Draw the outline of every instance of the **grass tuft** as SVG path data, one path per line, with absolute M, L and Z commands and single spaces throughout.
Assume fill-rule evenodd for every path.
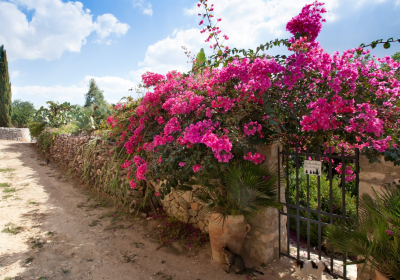
M 9 183 L 0 183 L 0 187 L 2 187 L 6 188 L 11 186 L 11 184 Z
M 14 234 L 15 235 L 23 231 L 23 228 L 22 227 L 18 227 L 11 223 L 9 223 L 5 225 L 5 228 L 1 231 L 4 233 Z
M 3 193 L 7 193 L 16 192 L 16 189 L 14 188 L 5 188 L 7 189 L 3 189 Z
M 5 169 L 0 169 L 0 172 L 11 172 L 16 170 L 11 168 L 7 168 Z

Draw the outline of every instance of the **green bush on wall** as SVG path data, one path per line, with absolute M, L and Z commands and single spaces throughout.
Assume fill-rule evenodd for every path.
M 38 136 L 38 138 L 37 142 L 39 147 L 47 153 L 48 153 L 51 147 L 53 147 L 55 137 L 61 133 L 57 131 L 55 132 L 45 131 Z
M 332 180 L 332 198 L 333 214 L 342 215 L 342 195 L 341 178 L 338 176 L 334 176 Z M 321 211 L 330 213 L 330 188 L 326 173 L 322 173 L 320 177 L 320 195 Z M 307 207 L 307 176 L 304 171 L 302 166 L 299 170 L 298 182 L 299 186 L 299 205 L 303 207 Z M 309 198 L 310 208 L 316 210 L 318 209 L 318 199 L 317 176 L 309 176 Z M 357 214 L 356 196 L 352 196 L 350 192 L 346 190 L 345 195 L 345 208 L 346 216 L 355 219 Z M 290 168 L 289 175 L 289 200 L 290 204 L 296 204 L 296 196 L 297 192 L 296 187 L 296 173 L 295 168 Z M 310 222 L 310 241 L 313 246 L 318 246 L 318 225 L 314 223 Z M 307 222 L 300 221 L 300 237 L 307 240 Z M 295 219 L 291 217 L 290 222 L 290 228 L 297 231 L 297 223 Z M 330 223 L 330 217 L 325 215 L 321 215 L 321 221 L 325 223 Z M 318 221 L 318 214 L 314 213 L 310 213 L 310 219 Z M 341 219 L 334 219 L 333 224 L 342 226 L 343 222 Z M 307 211 L 300 211 L 300 216 L 307 217 Z M 292 214 L 297 215 L 296 210 L 292 208 L 288 211 Z M 325 233 L 324 227 L 322 227 L 322 240 L 324 239 Z
M 42 131 L 43 131 L 45 127 L 45 123 L 35 121 L 31 121 L 28 125 L 29 130 L 32 137 L 38 137 Z

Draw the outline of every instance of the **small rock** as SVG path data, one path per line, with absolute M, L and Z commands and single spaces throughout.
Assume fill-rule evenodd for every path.
M 205 223 L 201 221 L 198 222 L 199 229 L 203 231 L 205 226 Z
M 191 206 L 190 205 L 186 200 L 181 197 L 180 199 L 179 197 L 179 204 L 182 208 L 186 210 L 187 209 Z
M 189 219 L 189 214 L 185 211 L 187 210 L 181 207 L 180 206 L 176 215 L 177 219 L 185 223 L 187 223 Z
M 143 212 L 139 212 L 138 216 L 141 218 L 146 218 L 147 216 L 147 214 Z
M 189 209 L 188 212 L 190 216 L 195 217 L 197 216 L 198 212 L 192 209 Z
M 200 203 L 198 202 L 193 202 L 195 203 L 191 203 L 191 209 L 195 211 L 199 211 L 201 207 Z
M 164 201 L 163 204 L 164 208 L 168 208 L 170 206 L 170 202 L 168 201 Z
M 188 191 L 184 193 L 180 196 L 188 203 L 190 203 L 192 198 L 192 192 L 190 191 Z

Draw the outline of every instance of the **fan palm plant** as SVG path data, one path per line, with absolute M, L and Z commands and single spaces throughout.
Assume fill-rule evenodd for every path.
M 331 225 L 327 226 L 326 230 L 327 236 L 327 246 L 336 251 L 359 256 L 360 260 L 348 264 L 364 263 L 363 270 L 368 266 L 377 270 L 391 279 L 400 279 L 400 185 L 396 184 L 390 184 L 385 186 L 379 194 L 373 189 L 374 194 L 374 198 L 367 194 L 363 194 L 360 200 L 360 211 L 358 225 L 350 230 L 344 230 Z
M 279 208 L 280 206 L 277 197 L 277 187 L 278 175 L 277 171 L 265 165 L 257 165 L 251 162 L 241 162 L 230 166 L 224 172 L 216 168 L 209 172 L 201 174 L 197 179 L 191 181 L 190 185 L 201 185 L 202 187 L 197 189 L 194 194 L 197 200 L 205 204 L 201 211 L 206 213 L 211 212 L 221 213 L 220 217 L 224 222 L 228 215 L 243 215 L 247 221 L 258 213 L 269 207 Z

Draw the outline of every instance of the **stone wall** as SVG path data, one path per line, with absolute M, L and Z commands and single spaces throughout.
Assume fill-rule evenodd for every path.
M 365 156 L 361 156 L 359 161 L 360 165 L 359 184 L 359 194 L 367 193 L 373 196 L 372 186 L 376 191 L 380 190 L 383 184 L 395 182 L 399 182 L 400 178 L 400 166 L 396 166 L 391 162 L 386 162 L 382 156 L 380 159 L 381 163 L 376 162 L 371 164 Z
M 143 200 L 138 198 L 143 198 L 143 188 L 141 187 L 134 191 L 130 190 L 126 179 L 127 170 L 117 170 L 120 163 L 114 161 L 108 145 L 105 141 L 94 136 L 83 134 L 77 136 L 69 134 L 52 134 L 50 137 L 54 139 L 52 144 L 46 151 L 44 146 L 41 145 L 40 136 L 38 138 L 37 145 L 40 151 L 46 158 L 50 160 L 50 164 L 56 164 L 71 172 L 71 176 L 78 178 L 84 183 L 94 188 L 98 191 L 114 199 L 115 202 L 120 205 L 125 204 L 131 204 L 134 199 L 136 203 L 131 205 L 137 205 Z M 86 158 L 85 153 L 91 148 L 90 156 Z M 87 145 L 84 149 L 80 149 L 83 145 Z M 47 130 L 42 133 L 51 132 L 51 130 Z
M 180 221 L 191 224 L 196 228 L 198 228 L 205 232 L 208 232 L 207 220 L 211 214 L 207 214 L 207 215 L 200 211 L 202 209 L 203 205 L 194 198 L 192 191 L 180 192 L 173 190 L 170 194 L 166 196 L 162 202 L 164 208 L 168 215 L 177 217 Z M 195 191 L 196 187 L 192 190 Z
M 380 159 L 381 162 L 369 163 L 369 160 L 365 156 L 361 156 L 359 161 L 360 165 L 359 184 L 359 195 L 366 193 L 373 197 L 373 192 L 372 187 L 378 192 L 382 189 L 382 185 L 385 184 L 394 182 L 398 183 L 400 179 L 400 166 L 396 166 L 391 162 L 385 162 L 383 155 Z M 362 276 L 361 271 L 362 265 L 358 265 L 358 279 L 363 280 L 375 279 L 374 273 L 369 273 L 370 269 L 366 268 Z
M 31 142 L 31 137 L 30 132 L 28 128 L 8 128 L 0 127 L 0 139 L 9 140 L 15 140 L 20 141 Z

